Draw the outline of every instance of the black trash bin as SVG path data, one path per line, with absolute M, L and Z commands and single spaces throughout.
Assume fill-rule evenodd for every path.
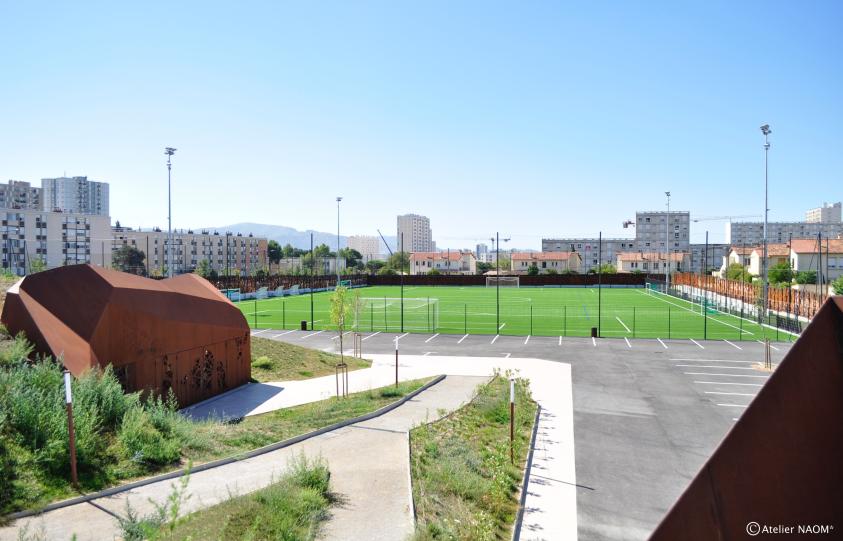
M 306 320 L 302 320 L 301 323 L 301 329 L 302 331 L 306 331 L 307 329 L 307 322 Z
M 591 330 L 591 337 L 593 338 L 597 338 L 598 336 L 597 331 L 598 333 L 598 331 L 597 327 L 592 327 Z

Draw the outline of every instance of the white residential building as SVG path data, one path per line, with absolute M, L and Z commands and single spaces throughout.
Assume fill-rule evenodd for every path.
M 109 216 L 109 184 L 104 182 L 89 181 L 86 176 L 79 177 L 42 178 L 42 208 L 47 211 L 59 211 L 86 214 Z
M 540 274 L 561 273 L 573 270 L 579 272 L 581 265 L 581 257 L 579 253 L 575 251 L 563 252 L 512 252 L 511 257 L 510 270 L 517 274 L 527 274 L 534 264 Z
M 622 252 L 617 254 L 616 263 L 617 272 L 622 273 L 632 273 L 637 272 L 659 274 L 664 274 L 667 272 L 682 272 L 688 270 L 689 260 L 689 253 L 675 252 L 670 253 L 668 258 L 664 252 Z
M 0 185 L 0 208 L 42 210 L 42 203 L 41 201 L 42 189 L 38 187 L 33 187 L 29 182 L 9 180 L 8 184 Z
M 407 252 L 431 252 L 435 251 L 435 244 L 432 239 L 432 234 L 429 217 L 413 214 L 407 214 L 397 216 L 397 243 L 400 251 Z
M 356 235 L 348 236 L 347 243 L 347 247 L 357 251 L 362 255 L 364 263 L 376 259 L 381 259 L 380 252 L 380 239 L 376 236 Z
M 419 275 L 426 274 L 434 268 L 442 274 L 461 274 L 465 275 L 476 274 L 476 259 L 473 253 L 468 251 L 449 250 L 451 251 L 431 252 L 414 252 L 410 254 L 410 259 L 409 263 L 411 275 Z
M 823 277 L 823 283 L 828 283 L 843 275 L 843 239 L 827 239 L 822 241 L 822 253 L 818 249 L 818 242 L 814 239 L 794 239 L 791 244 L 790 261 L 794 272 L 817 270 L 821 268 Z
M 1 209 L 0 231 L 2 235 L 2 263 L 4 270 L 22 276 L 33 269 L 33 262 L 42 263 L 47 268 L 86 263 L 107 267 L 111 267 L 111 240 L 110 221 L 108 216 L 85 215 L 81 214 L 48 212 L 31 209 Z
M 839 202 L 831 204 L 825 202 L 822 207 L 810 209 L 806 212 L 806 222 L 811 223 L 841 223 L 841 210 L 843 210 L 843 204 Z

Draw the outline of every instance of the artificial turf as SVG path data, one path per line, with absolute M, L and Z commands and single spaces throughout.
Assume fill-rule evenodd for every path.
M 362 332 L 400 332 L 553 336 L 590 336 L 591 328 L 600 326 L 600 337 L 683 339 L 725 339 L 730 341 L 763 340 L 766 336 L 775 341 L 789 341 L 795 338 L 783 331 L 761 326 L 749 319 L 708 310 L 704 316 L 699 305 L 677 298 L 639 288 L 543 287 L 500 288 L 500 311 L 498 316 L 496 287 L 404 286 L 403 321 L 402 327 L 401 288 L 397 286 L 375 286 L 354 289 L 352 294 L 363 299 L 355 315 L 354 330 Z M 332 330 L 329 313 L 330 291 L 313 294 L 313 315 L 311 319 L 311 298 L 309 294 L 237 302 L 253 329 L 298 329 L 302 320 L 308 321 L 308 329 Z

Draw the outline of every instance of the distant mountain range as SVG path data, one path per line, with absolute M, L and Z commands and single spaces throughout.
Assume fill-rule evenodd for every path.
M 202 228 L 212 231 L 217 231 L 222 234 L 226 232 L 239 233 L 246 235 L 250 233 L 258 237 L 264 237 L 268 239 L 277 241 L 281 246 L 288 244 L 300 249 L 310 249 L 310 236 L 313 232 L 313 241 L 315 246 L 323 243 L 329 246 L 331 250 L 336 250 L 337 238 L 335 233 L 306 230 L 302 231 L 289 227 L 248 222 L 216 227 Z M 392 250 L 396 248 L 396 237 L 384 235 Z M 340 236 L 342 247 L 347 246 L 347 236 Z M 389 254 L 381 239 L 380 243 L 381 253 Z

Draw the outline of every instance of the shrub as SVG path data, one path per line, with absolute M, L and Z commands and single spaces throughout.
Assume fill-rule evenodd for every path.
M 793 279 L 793 272 L 788 262 L 781 262 L 770 268 L 768 272 L 768 279 L 771 284 L 791 283 Z
M 274 364 L 271 359 L 267 356 L 260 356 L 251 363 L 253 368 L 264 369 L 268 370 L 273 368 Z
M 118 440 L 128 454 L 130 459 L 135 462 L 142 462 L 154 464 L 167 464 L 176 461 L 180 455 L 180 445 L 178 441 L 167 438 L 165 434 L 154 425 L 151 415 L 139 406 L 131 409 L 125 413 L 118 434 Z
M 817 280 L 817 272 L 812 270 L 807 271 L 801 271 L 796 274 L 795 280 L 797 284 L 805 285 L 806 284 L 816 284 Z
M 34 350 L 34 346 L 27 341 L 23 333 L 19 333 L 9 344 L 0 349 L 0 367 L 6 367 L 25 362 L 30 358 Z M 9 336 L 4 326 L 2 335 Z
M 834 280 L 831 284 L 835 295 L 843 295 L 843 275 Z

